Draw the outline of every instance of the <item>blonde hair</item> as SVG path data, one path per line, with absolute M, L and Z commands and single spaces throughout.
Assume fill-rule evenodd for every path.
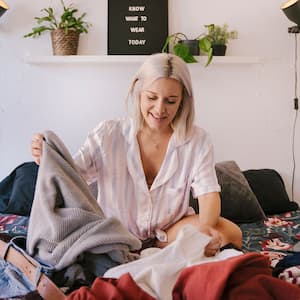
M 144 81 L 150 79 L 152 82 L 160 78 L 171 78 L 180 82 L 183 87 L 183 97 L 178 112 L 171 125 L 178 140 L 183 141 L 191 134 L 194 122 L 194 101 L 191 80 L 190 74 L 187 65 L 182 59 L 175 55 L 167 53 L 151 54 L 144 62 L 135 75 L 129 88 L 129 92 L 127 98 L 127 103 L 132 102 L 132 110 L 131 112 L 135 127 L 136 132 L 141 129 L 144 121 L 140 108 L 140 94 L 142 87 Z

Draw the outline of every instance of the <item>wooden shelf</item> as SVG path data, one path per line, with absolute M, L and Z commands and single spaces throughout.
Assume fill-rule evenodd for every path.
M 35 56 L 27 55 L 24 59 L 25 62 L 29 64 L 39 65 L 44 64 L 119 64 L 121 63 L 124 64 L 141 63 L 149 56 L 145 55 L 82 55 L 60 56 Z M 212 64 L 258 64 L 262 62 L 259 57 L 247 56 L 215 56 L 213 59 Z M 200 62 L 197 64 L 203 65 L 207 62 L 204 56 L 198 57 L 195 58 Z

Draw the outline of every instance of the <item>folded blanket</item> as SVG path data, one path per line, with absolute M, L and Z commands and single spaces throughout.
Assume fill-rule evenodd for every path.
M 72 264 L 85 252 L 100 254 L 107 253 L 115 262 L 124 263 L 130 261 L 137 257 L 129 252 L 141 248 L 141 242 L 134 236 L 115 218 L 106 218 L 97 203 L 84 179 L 79 174 L 70 153 L 60 139 L 51 130 L 44 133 L 43 151 L 39 168 L 34 199 L 28 229 L 27 252 L 36 259 L 51 266 L 56 270 L 60 270 Z
M 66 300 L 97 300 L 101 299 L 126 300 L 130 300 L 134 299 L 141 300 L 156 300 L 149 295 L 139 287 L 128 273 L 118 279 L 106 278 L 97 277 L 90 288 L 86 286 L 76 290 L 69 295 Z
M 194 266 L 184 269 L 178 278 L 176 283 L 173 288 L 172 295 L 172 300 L 191 299 L 199 299 L 200 294 L 202 299 L 227 300 L 241 300 L 258 299 L 269 300 L 300 299 L 300 290 L 298 286 L 286 282 L 277 278 L 272 277 L 268 259 L 259 253 L 246 253 L 246 254 L 218 262 L 213 262 Z

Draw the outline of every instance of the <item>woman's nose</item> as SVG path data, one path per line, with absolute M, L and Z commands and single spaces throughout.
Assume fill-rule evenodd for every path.
M 160 101 L 157 101 L 156 109 L 157 113 L 161 115 L 166 112 L 166 108 L 164 102 L 159 100 Z

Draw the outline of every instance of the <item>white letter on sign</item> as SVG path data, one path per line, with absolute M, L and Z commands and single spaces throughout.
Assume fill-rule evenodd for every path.
M 128 44 L 131 45 L 145 45 L 146 40 L 128 40 Z
M 125 16 L 125 20 L 128 22 L 133 21 L 134 22 L 138 21 L 138 16 Z
M 144 27 L 130 27 L 130 31 L 133 33 L 144 33 Z
M 130 12 L 134 11 L 132 12 L 138 11 L 136 12 L 141 11 L 143 12 L 145 8 L 145 6 L 129 6 L 128 9 L 128 11 L 132 11 Z

